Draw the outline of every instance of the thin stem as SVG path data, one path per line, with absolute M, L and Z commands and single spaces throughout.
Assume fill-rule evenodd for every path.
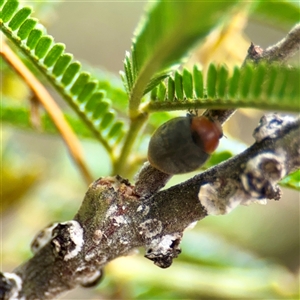
M 2 39 L 0 51 L 1 56 L 5 59 L 10 66 L 20 75 L 29 87 L 33 93 L 36 100 L 40 102 L 48 113 L 50 117 L 60 133 L 68 148 L 70 153 L 87 183 L 89 184 L 93 181 L 93 177 L 87 167 L 84 161 L 82 148 L 77 137 L 65 119 L 62 112 L 54 100 L 47 91 L 44 87 L 37 79 L 27 68 L 14 52 L 10 48 Z
M 286 111 L 290 112 L 294 112 L 296 104 L 291 103 L 291 106 L 288 106 L 288 103 L 284 102 L 272 103 L 268 103 L 264 101 L 258 102 L 256 98 L 255 101 L 248 101 L 243 102 L 229 101 L 229 100 L 225 102 L 224 99 L 215 99 L 213 100 L 207 99 L 203 100 L 198 100 L 186 102 L 173 102 L 169 101 L 159 102 L 150 102 L 144 106 L 143 111 L 150 113 L 162 111 L 188 110 L 191 109 L 205 109 L 222 110 L 242 108 L 251 108 L 262 109 Z
M 115 160 L 113 170 L 113 174 L 117 174 L 121 175 L 126 174 L 126 170 L 124 170 L 128 168 L 128 163 L 127 161 L 137 136 L 140 131 L 142 127 L 145 123 L 147 119 L 148 115 L 146 114 L 140 114 L 137 118 L 133 119 L 132 119 L 125 141 L 121 150 L 121 153 L 119 157 Z

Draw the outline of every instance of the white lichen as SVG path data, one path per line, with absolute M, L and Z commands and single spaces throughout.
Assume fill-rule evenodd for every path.
M 125 217 L 121 215 L 117 216 L 112 217 L 113 223 L 114 225 L 118 227 L 123 225 L 127 224 L 127 221 Z
M 107 218 L 105 219 L 109 218 L 115 214 L 116 214 L 117 210 L 118 210 L 118 206 L 116 205 L 111 205 L 107 211 L 106 214 L 105 218 Z
M 144 235 L 145 238 L 149 238 L 150 239 L 161 233 L 162 229 L 163 229 L 162 224 L 162 222 L 154 218 L 155 219 L 149 219 L 139 225 L 139 233 L 140 235 Z
M 25 300 L 25 296 L 21 297 L 19 296 L 19 292 L 22 290 L 22 286 L 23 282 L 21 277 L 14 273 L 10 273 L 4 272 L 3 274 L 5 278 L 13 284 L 13 288 L 10 291 L 9 300 Z
M 267 114 L 262 117 L 260 121 L 259 126 L 254 130 L 253 137 L 255 138 L 256 142 L 260 142 L 265 139 L 268 138 L 276 138 L 281 130 L 288 124 L 294 122 L 295 118 L 291 116 L 287 115 L 273 114 Z
M 42 248 L 52 239 L 53 235 L 53 228 L 55 228 L 56 227 L 58 223 L 54 223 L 40 231 L 33 240 L 31 244 L 31 250 L 33 254 L 35 254 Z
M 72 220 L 61 224 L 67 225 L 71 225 L 69 229 L 70 238 L 75 245 L 75 248 L 67 254 L 65 255 L 64 260 L 66 261 L 73 258 L 77 256 L 78 254 L 82 249 L 84 243 L 83 234 L 83 229 L 80 224 L 76 221 Z
M 164 254 L 166 254 L 168 250 L 172 244 L 175 239 L 179 237 L 174 237 L 174 235 L 173 235 L 168 234 L 163 236 L 159 239 L 157 239 L 153 241 L 153 244 L 151 244 L 153 250 L 154 249 L 160 249 L 160 252 Z
M 208 215 L 223 215 L 228 213 L 234 209 L 234 208 L 240 204 L 240 200 L 230 196 L 232 196 L 232 195 L 220 198 L 222 197 L 219 196 L 220 190 L 219 192 L 220 187 L 219 183 L 209 183 L 202 186 L 201 186 L 200 190 L 198 194 L 198 197 L 202 206 L 204 207 L 207 212 Z
M 124 245 L 130 244 L 129 243 L 129 242 L 128 238 L 124 237 L 121 237 L 120 239 L 120 243 Z
M 91 273 L 87 276 L 81 277 L 80 279 L 80 283 L 84 286 L 89 284 L 97 280 L 102 274 L 101 270 L 96 270 L 92 273 Z
M 267 194 L 277 189 L 276 184 L 277 186 L 278 181 L 286 175 L 286 169 L 284 164 L 285 154 L 282 149 L 277 149 L 276 153 L 266 152 L 260 154 L 256 156 L 248 161 L 244 171 L 240 176 L 241 181 L 244 189 L 250 196 L 257 199 L 261 199 L 266 198 Z
M 95 244 L 98 245 L 99 245 L 101 241 L 103 236 L 103 232 L 99 229 L 96 229 L 93 234 L 93 235 L 92 239 Z
M 85 261 L 89 262 L 90 261 L 96 256 L 96 252 L 92 251 L 88 253 L 87 253 L 84 258 L 85 260 Z
M 138 212 L 142 214 L 144 216 L 145 216 L 149 213 L 150 209 L 151 208 L 147 205 L 142 204 L 138 206 L 137 211 Z

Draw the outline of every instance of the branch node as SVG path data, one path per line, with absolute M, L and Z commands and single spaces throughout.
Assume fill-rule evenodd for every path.
M 245 168 L 244 172 L 240 176 L 243 187 L 246 192 L 254 198 L 259 199 L 272 199 L 279 200 L 281 196 L 280 188 L 276 184 L 279 180 L 285 176 L 286 172 L 284 164 L 285 155 L 281 155 L 278 153 L 267 152 L 259 154 L 250 160 L 249 160 Z
M 237 188 L 237 182 L 231 179 L 225 178 L 221 178 L 223 179 L 218 179 L 213 182 L 202 185 L 199 190 L 198 197 L 202 206 L 204 207 L 208 215 L 221 215 L 229 213 L 232 210 L 238 205 L 240 204 L 241 200 L 233 196 L 234 192 Z
M 22 281 L 21 277 L 14 273 L 9 273 L 5 272 L 5 273 L 0 272 L 0 298 L 4 300 L 15 299 L 25 300 L 26 299 L 19 294 L 22 290 L 22 285 L 23 281 Z
M 93 274 L 91 271 L 88 276 L 81 278 L 81 280 L 80 285 L 85 288 L 89 288 L 97 286 L 103 278 L 103 270 L 95 270 Z
M 267 138 L 273 138 L 278 137 L 284 133 L 285 127 L 287 125 L 290 123 L 294 122 L 295 118 L 291 116 L 287 115 L 283 115 L 274 113 L 275 114 L 268 114 L 263 116 L 260 120 L 259 125 L 255 129 L 253 133 L 253 136 L 258 143 Z
M 262 58 L 264 50 L 259 45 L 255 45 L 255 44 L 251 42 L 251 44 L 249 48 L 248 49 L 248 54 L 246 58 L 245 62 L 247 61 L 251 61 L 255 62 Z
M 31 243 L 31 250 L 33 254 L 35 254 L 49 242 L 53 236 L 53 230 L 57 225 L 59 223 L 52 223 L 38 233 L 35 237 Z
M 177 257 L 182 252 L 179 246 L 182 237 L 182 233 L 176 232 L 177 233 L 169 234 L 165 235 L 156 239 L 153 239 L 150 244 L 146 248 L 146 252 L 145 257 L 153 261 L 155 265 L 159 266 L 161 268 L 166 268 L 171 266 L 173 259 Z
M 76 221 L 71 221 L 62 223 L 58 223 L 54 229 L 53 228 L 52 234 L 53 238 L 51 242 L 54 247 L 54 253 L 62 258 L 66 261 L 73 258 L 77 256 L 77 255 L 82 249 L 84 243 L 83 236 L 83 230 L 80 224 Z

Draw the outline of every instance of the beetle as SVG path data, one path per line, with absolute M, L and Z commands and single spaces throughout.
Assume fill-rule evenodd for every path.
M 205 163 L 205 161 L 209 158 L 211 153 L 216 149 L 219 143 L 219 140 L 223 135 L 221 124 L 218 121 L 206 116 L 199 116 L 188 114 L 184 117 L 177 117 L 170 120 L 163 124 L 155 131 L 150 140 L 148 148 L 148 159 L 151 165 L 162 172 L 169 174 L 180 174 L 190 172 L 195 170 Z

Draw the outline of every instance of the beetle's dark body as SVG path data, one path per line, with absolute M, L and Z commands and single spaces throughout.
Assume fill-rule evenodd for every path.
M 204 151 L 204 145 L 201 145 L 201 139 L 197 139 L 194 132 L 191 131 L 191 124 L 193 116 L 189 115 L 188 116 L 175 118 L 165 123 L 155 131 L 150 141 L 148 149 L 148 159 L 151 165 L 163 172 L 169 174 L 178 174 L 190 172 L 195 170 L 203 164 L 209 158 L 209 154 Z

